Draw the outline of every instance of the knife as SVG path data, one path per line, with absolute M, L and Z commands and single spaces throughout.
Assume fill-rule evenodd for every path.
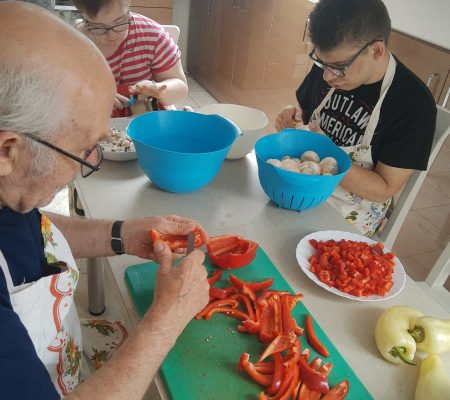
M 190 254 L 193 251 L 195 243 L 195 233 L 191 231 L 191 232 L 188 233 L 187 240 L 187 246 L 186 255 Z

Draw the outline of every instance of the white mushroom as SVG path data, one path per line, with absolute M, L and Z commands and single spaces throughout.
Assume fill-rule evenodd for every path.
M 310 175 L 320 175 L 321 173 L 321 168 L 318 163 L 317 163 L 313 161 L 306 161 L 302 163 L 301 163 L 298 169 L 300 173 Z
M 292 158 L 288 155 L 287 155 L 283 157 L 282 156 L 282 160 L 290 159 Z
M 299 172 L 299 166 L 297 162 L 296 161 L 289 158 L 287 159 L 283 159 L 282 163 L 282 167 L 283 169 L 295 172 Z
M 301 161 L 303 162 L 308 161 L 312 161 L 316 163 L 319 163 L 320 159 L 319 155 L 316 152 L 312 151 L 305 151 L 301 156 Z
M 282 168 L 282 162 L 280 160 L 276 159 L 268 159 L 266 162 L 276 167 Z
M 321 160 L 319 164 L 322 170 L 322 174 L 328 173 L 334 175 L 338 174 L 338 164 L 336 159 L 332 157 L 325 157 L 325 158 Z

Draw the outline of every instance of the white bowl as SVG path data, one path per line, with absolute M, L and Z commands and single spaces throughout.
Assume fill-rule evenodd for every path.
M 238 136 L 226 157 L 228 159 L 237 159 L 242 158 L 252 151 L 257 140 L 262 134 L 269 122 L 269 120 L 266 114 L 260 110 L 254 108 L 232 104 L 210 104 L 199 109 L 198 113 L 207 114 L 217 114 L 226 118 L 233 122 L 240 128 L 242 135 Z
M 136 151 L 129 151 L 125 152 L 117 151 L 114 152 L 103 149 L 103 158 L 107 160 L 118 161 L 127 161 L 137 159 Z M 132 118 L 111 118 L 110 126 L 125 131 Z

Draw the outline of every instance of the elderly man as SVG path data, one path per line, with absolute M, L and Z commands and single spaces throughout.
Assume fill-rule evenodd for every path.
M 277 129 L 290 128 L 307 123 L 311 130 L 325 133 L 352 158 L 353 165 L 328 202 L 337 210 L 364 235 L 371 236 L 377 231 L 385 216 L 394 195 L 400 191 L 414 170 L 426 170 L 434 134 L 436 118 L 436 105 L 426 85 L 389 52 L 388 43 L 391 27 L 389 15 L 382 0 L 321 0 L 315 7 L 309 18 L 310 35 L 314 48 L 309 57 L 315 64 L 297 91 L 298 106 L 287 106 L 279 114 L 276 121 Z
M 0 398 L 5 399 L 56 399 L 62 396 L 68 399 L 141 399 L 160 364 L 188 322 L 208 302 L 208 287 L 202 252 L 196 250 L 183 259 L 178 268 L 173 268 L 173 255 L 163 242 L 149 242 L 148 231 L 152 228 L 170 234 L 185 234 L 198 227 L 207 241 L 207 234 L 196 222 L 178 217 L 151 217 L 121 222 L 73 219 L 51 214 L 41 215 L 38 209 L 51 201 L 57 191 L 73 179 L 79 171 L 86 176 L 98 169 L 102 152 L 96 143 L 108 133 L 115 86 L 109 67 L 101 54 L 90 41 L 43 9 L 21 2 L 0 2 L 2 21 L 0 28 L 0 318 L 1 333 L 0 350 Z M 155 260 L 160 264 L 153 305 L 130 338 L 117 351 L 112 360 L 79 386 L 81 341 L 79 324 L 73 299 L 78 273 L 73 258 L 111 256 L 117 252 Z M 112 231 L 122 239 L 111 242 Z

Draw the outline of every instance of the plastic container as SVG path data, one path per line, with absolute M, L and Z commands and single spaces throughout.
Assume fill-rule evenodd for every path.
M 351 166 L 351 161 L 348 155 L 324 135 L 303 130 L 285 129 L 279 133 L 267 135 L 256 142 L 255 151 L 257 159 L 259 180 L 263 189 L 269 198 L 280 207 L 300 211 L 316 207 L 325 201 L 333 192 Z M 285 170 L 274 166 L 265 161 L 270 158 L 280 159 L 284 156 L 299 157 L 304 151 L 313 150 L 319 155 L 321 159 L 328 156 L 333 157 L 337 160 L 339 173 L 333 176 L 307 175 Z
M 139 163 L 144 172 L 152 182 L 160 188 L 169 192 L 182 193 L 195 191 L 203 187 L 212 181 L 219 171 L 227 153 L 239 133 L 239 128 L 228 120 L 217 115 L 204 115 L 196 113 L 181 111 L 158 111 L 140 115 L 133 119 L 128 126 L 127 132 L 133 141 L 136 149 Z
M 269 119 L 265 113 L 255 108 L 232 104 L 212 104 L 200 108 L 198 112 L 204 114 L 217 114 L 227 118 L 238 126 L 242 133 L 236 140 L 226 157 L 228 159 L 238 159 L 244 157 L 253 150 L 256 141 L 261 135 L 269 123 Z

